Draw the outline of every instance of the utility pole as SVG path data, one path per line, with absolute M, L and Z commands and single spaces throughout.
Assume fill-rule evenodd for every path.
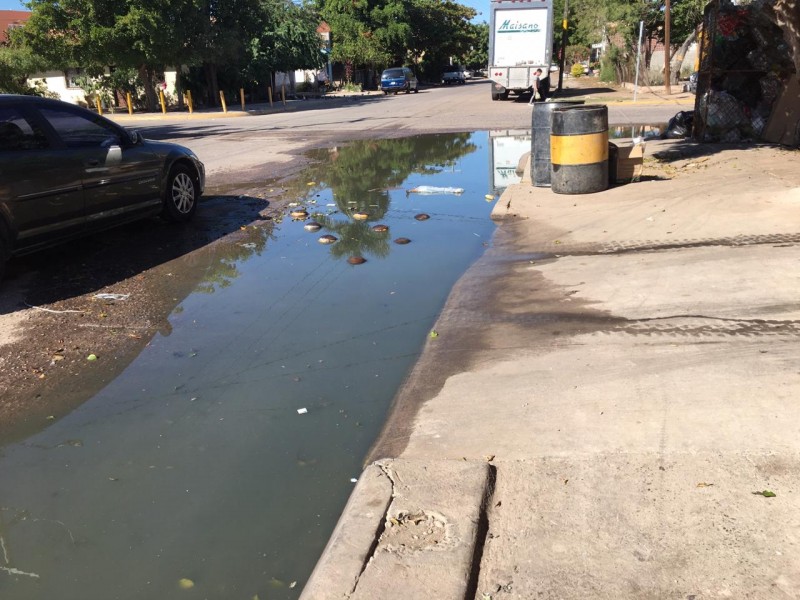
M 557 90 L 561 91 L 563 87 L 563 77 L 566 59 L 566 50 L 568 38 L 568 0 L 564 0 L 564 8 L 562 24 L 561 54 L 560 59 L 558 85 Z M 547 68 L 549 69 L 549 64 Z
M 670 81 L 671 77 L 670 68 L 670 13 L 670 0 L 665 0 L 665 21 L 664 40 L 665 50 L 664 48 L 665 56 L 665 91 L 667 95 L 671 95 L 671 86 Z

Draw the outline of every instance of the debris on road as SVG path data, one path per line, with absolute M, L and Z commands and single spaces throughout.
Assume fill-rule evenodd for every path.
M 445 187 L 429 186 L 423 185 L 411 189 L 406 193 L 415 193 L 423 195 L 459 195 L 464 192 L 464 188 L 452 187 Z
M 127 300 L 131 294 L 106 293 L 98 293 L 93 296 L 94 299 L 109 301 L 118 301 Z

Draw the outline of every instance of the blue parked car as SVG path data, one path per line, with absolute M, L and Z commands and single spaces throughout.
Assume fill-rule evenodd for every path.
M 404 91 L 409 94 L 412 91 L 418 93 L 418 80 L 411 69 L 404 67 L 397 67 L 384 70 L 381 76 L 381 90 L 386 94 L 392 93 L 396 94 L 400 91 Z

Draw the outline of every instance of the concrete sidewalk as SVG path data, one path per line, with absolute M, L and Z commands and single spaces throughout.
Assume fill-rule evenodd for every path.
M 797 152 L 767 147 L 698 147 L 680 141 L 648 144 L 643 181 L 584 196 L 565 196 L 525 183 L 507 189 L 494 208 L 499 224 L 493 246 L 456 285 L 420 360 L 399 395 L 372 457 L 383 459 L 365 469 L 327 549 L 303 592 L 303 598 L 479 598 L 756 598 L 800 596 L 800 375 L 800 176 Z

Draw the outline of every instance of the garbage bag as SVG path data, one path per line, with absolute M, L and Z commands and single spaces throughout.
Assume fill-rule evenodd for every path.
M 661 135 L 662 139 L 679 139 L 691 136 L 694 119 L 694 111 L 681 111 L 671 118 L 664 133 Z

